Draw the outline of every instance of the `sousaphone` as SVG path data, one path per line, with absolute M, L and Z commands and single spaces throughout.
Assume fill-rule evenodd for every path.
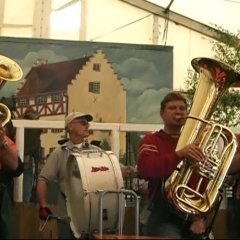
M 18 64 L 14 61 L 6 56 L 0 55 L 0 90 L 2 89 L 4 85 L 7 81 L 12 82 L 14 82 L 19 80 L 22 78 L 23 74 L 22 70 Z M 3 126 L 11 119 L 11 115 L 10 111 L 7 106 L 1 103 L 0 104 L 0 119 L 2 122 L 2 126 Z

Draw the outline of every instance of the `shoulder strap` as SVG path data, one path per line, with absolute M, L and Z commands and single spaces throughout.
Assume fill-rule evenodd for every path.
M 158 180 L 157 179 L 156 184 L 149 200 L 148 203 L 145 208 L 149 210 L 152 203 L 157 190 L 160 185 L 161 182 L 165 180 Z

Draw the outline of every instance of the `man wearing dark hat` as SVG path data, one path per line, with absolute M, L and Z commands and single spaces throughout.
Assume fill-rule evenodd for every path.
M 46 199 L 47 191 L 47 184 L 51 181 L 57 179 L 60 189 L 60 195 L 59 193 L 57 208 L 58 212 L 57 216 L 62 216 L 67 215 L 66 205 L 65 186 L 66 170 L 66 166 L 67 160 L 73 149 L 81 150 L 87 147 L 93 149 L 100 149 L 88 143 L 88 146 L 85 145 L 83 140 L 89 136 L 89 123 L 94 118 L 89 114 L 78 112 L 73 112 L 68 115 L 65 120 L 65 128 L 69 135 L 69 140 L 65 143 L 55 149 L 49 156 L 44 167 L 41 172 L 38 179 L 37 190 L 37 195 L 39 202 L 40 207 L 39 214 L 39 219 L 47 221 L 49 216 L 52 213 L 48 206 Z M 73 234 L 69 225 L 63 222 L 58 221 L 58 239 L 73 239 L 75 238 Z

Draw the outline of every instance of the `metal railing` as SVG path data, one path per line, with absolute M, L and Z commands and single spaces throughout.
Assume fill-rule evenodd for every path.
M 90 130 L 97 130 L 101 131 L 102 130 L 111 132 L 111 139 L 110 143 L 112 151 L 116 156 L 119 160 L 120 138 L 120 132 L 149 132 L 156 131 L 162 128 L 164 125 L 156 124 L 139 124 L 117 123 L 105 123 L 91 122 Z M 29 120 L 12 120 L 14 127 L 16 127 L 16 143 L 19 157 L 23 160 L 24 154 L 24 128 L 30 128 L 37 129 L 35 128 L 44 129 L 64 129 L 64 121 L 59 121 Z M 23 196 L 22 190 L 23 188 L 23 174 L 15 179 L 14 190 L 14 202 L 22 202 Z M 240 133 L 240 128 L 230 128 L 235 133 Z

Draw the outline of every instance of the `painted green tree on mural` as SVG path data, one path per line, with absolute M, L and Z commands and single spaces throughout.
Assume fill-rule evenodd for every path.
M 223 28 L 216 25 L 213 26 L 217 29 L 213 30 L 216 36 L 217 41 L 211 41 L 215 59 L 224 62 L 229 65 L 236 70 L 240 72 L 240 30 L 236 35 Z M 240 112 L 240 90 L 235 88 L 229 88 L 222 97 L 216 107 L 211 119 L 216 122 L 224 125 L 228 127 L 235 127 L 240 125 L 239 110 Z M 189 106 L 191 105 L 193 98 L 198 82 L 198 75 L 193 69 L 188 69 L 188 73 L 187 77 L 185 81 L 185 90 L 183 90 L 186 94 L 187 99 Z

